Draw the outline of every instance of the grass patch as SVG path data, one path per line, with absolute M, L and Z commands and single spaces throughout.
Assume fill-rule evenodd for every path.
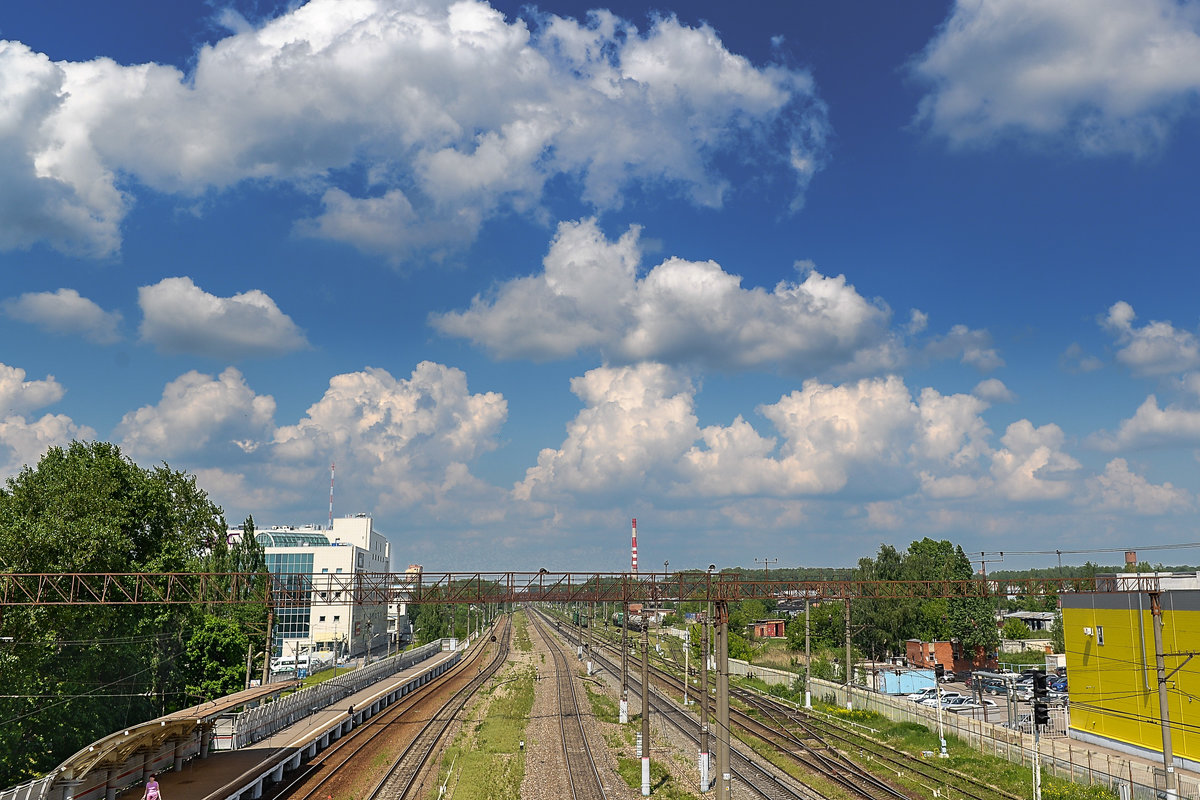
M 533 647 L 529 634 L 527 617 L 524 612 L 518 612 L 514 617 L 514 641 L 517 649 L 523 652 L 528 652 L 532 651 Z
M 525 755 L 519 746 L 525 735 L 534 696 L 535 669 L 528 667 L 518 672 L 515 678 L 490 689 L 491 699 L 484 719 L 475 725 L 470 741 L 458 741 L 445 752 L 438 784 L 447 779 L 452 763 L 455 774 L 451 776 L 455 785 L 453 795 L 458 800 L 520 800 L 520 787 L 525 773 Z
M 650 783 L 651 795 L 666 800 L 698 800 L 699 795 L 680 786 L 673 780 L 667 769 L 652 758 L 650 765 Z M 618 761 L 618 773 L 630 788 L 640 790 L 641 784 L 641 759 L 620 757 Z
M 619 705 L 606 694 L 595 691 L 589 686 L 585 686 L 594 717 L 601 722 L 619 723 Z
M 805 768 L 779 752 L 775 745 L 752 736 L 744 736 L 738 733 L 737 738 L 766 761 L 787 774 L 815 790 L 821 797 L 834 799 L 851 798 L 846 789 Z
M 755 639 L 755 652 L 751 661 L 754 664 L 801 673 L 802 669 L 797 653 L 788 648 L 786 640 L 768 639 Z
M 975 750 L 959 738 L 947 735 L 948 760 L 936 759 L 938 763 L 985 783 L 1016 795 L 1024 796 L 1028 793 L 1031 780 L 1029 767 Z M 879 732 L 872 737 L 902 751 L 916 760 L 922 759 L 924 752 L 937 752 L 941 749 L 936 731 L 915 722 L 895 722 L 882 715 L 874 714 L 867 724 Z M 813 707 L 839 719 L 854 713 L 824 704 L 815 703 Z M 886 767 L 880 767 L 879 774 L 895 778 L 895 772 Z M 850 731 L 857 734 L 862 731 Z

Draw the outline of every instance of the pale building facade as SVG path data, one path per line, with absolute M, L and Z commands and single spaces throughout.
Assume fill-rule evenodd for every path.
M 275 607 L 272 629 L 272 657 L 312 651 L 336 651 L 339 655 L 364 653 L 367 648 L 380 649 L 388 642 L 389 609 L 386 604 L 372 605 L 356 602 L 353 576 L 358 573 L 390 573 L 390 544 L 386 537 L 374 529 L 371 517 L 363 513 L 349 517 L 335 518 L 331 530 L 318 525 L 284 526 L 256 529 L 254 536 L 263 547 L 268 570 L 281 579 L 287 588 L 307 597 L 307 602 L 295 607 Z M 240 535 L 241 530 L 232 530 L 231 538 Z

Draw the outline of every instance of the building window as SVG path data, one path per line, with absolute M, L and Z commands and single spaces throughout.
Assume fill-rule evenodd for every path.
M 319 616 L 319 622 L 324 622 L 326 621 L 326 617 L 323 615 Z
M 1104 645 L 1104 631 L 1103 626 L 1097 626 L 1097 645 Z
M 336 568 L 336 573 L 339 574 L 343 572 L 343 569 L 339 567 L 340 568 Z
M 326 568 L 322 568 L 321 572 L 324 573 L 328 573 L 330 569 Z
M 335 615 L 333 621 L 336 622 L 340 622 L 340 615 Z

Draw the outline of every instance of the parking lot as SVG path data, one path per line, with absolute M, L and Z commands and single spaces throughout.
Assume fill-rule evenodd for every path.
M 997 684 L 981 688 L 981 698 L 991 700 L 996 705 L 952 710 L 948 703 L 944 708 L 947 712 L 983 720 L 996 724 L 1012 723 L 1014 727 L 1021 726 L 1029 733 L 1033 711 L 1031 700 L 1032 693 L 1031 686 L 1028 694 L 1018 689 L 1018 698 L 1011 712 L 1012 716 L 1010 720 L 1010 707 L 1005 691 Z M 946 693 L 954 692 L 972 699 L 980 698 L 973 687 L 962 681 L 955 680 L 941 683 L 942 688 Z M 1056 715 L 1055 709 L 1065 707 L 1067 700 L 1067 693 L 1050 693 L 1047 701 L 1051 708 L 1052 719 Z

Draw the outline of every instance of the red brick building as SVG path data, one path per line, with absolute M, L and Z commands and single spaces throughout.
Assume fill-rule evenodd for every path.
M 757 638 L 786 638 L 785 627 L 785 620 L 757 620 L 752 623 L 753 636 Z
M 910 638 L 906 643 L 906 658 L 909 665 L 915 668 L 931 669 L 938 664 L 943 665 L 945 669 L 957 672 L 996 666 L 995 658 L 989 658 L 986 652 L 981 648 L 973 654 L 967 652 L 957 640 L 946 641 L 926 642 Z

